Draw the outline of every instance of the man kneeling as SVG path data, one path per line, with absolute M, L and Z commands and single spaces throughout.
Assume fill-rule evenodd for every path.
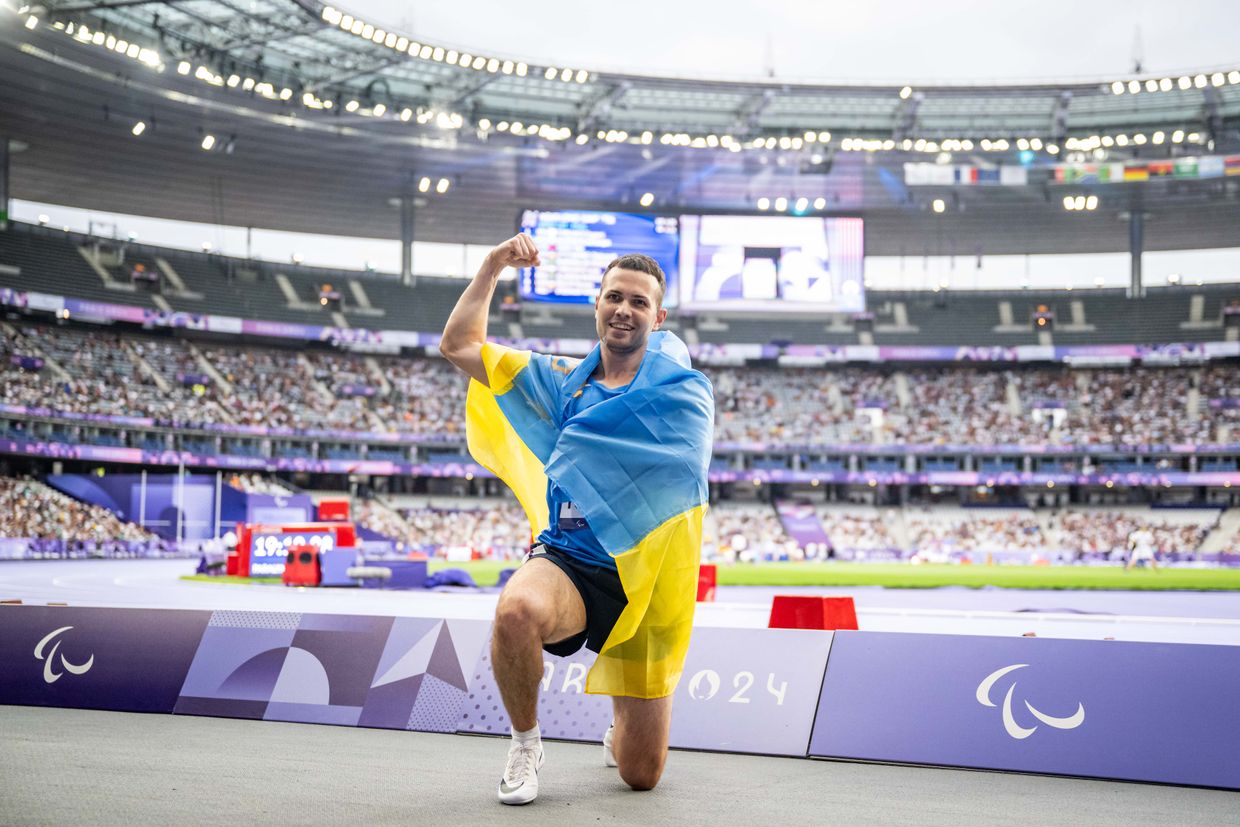
M 499 596 L 492 643 L 492 663 L 514 734 L 498 796 L 503 803 L 524 805 L 538 796 L 538 770 L 544 759 L 536 712 L 544 651 L 565 657 L 584 646 L 600 654 L 587 679 L 586 692 L 613 695 L 614 721 L 604 737 L 604 758 L 634 790 L 651 790 L 659 781 L 667 755 L 672 697 L 683 664 L 691 630 L 713 428 L 713 395 L 708 379 L 691 367 L 686 346 L 661 328 L 668 312 L 662 306 L 666 278 L 656 261 L 641 255 L 620 256 L 605 268 L 594 310 L 600 343 L 581 361 L 509 349 L 486 341 L 487 308 L 504 267 L 539 266 L 539 253 L 531 238 L 520 234 L 493 249 L 451 314 L 441 341 L 442 354 L 471 377 L 466 428 L 471 454 L 513 488 L 539 534 L 530 555 Z

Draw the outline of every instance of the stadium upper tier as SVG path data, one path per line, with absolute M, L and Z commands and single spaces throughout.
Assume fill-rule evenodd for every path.
M 439 333 L 466 283 L 460 279 L 422 278 L 411 288 L 390 277 L 356 271 L 328 271 L 110 241 L 15 223 L 0 235 L 0 287 L 169 311 L 326 326 Z M 678 318 L 673 310 L 672 325 L 691 343 L 764 343 L 988 346 L 1169 343 L 1224 340 L 1223 307 L 1238 295 L 1233 285 L 1151 289 L 1145 299 L 1126 299 L 1120 290 L 989 293 L 869 291 L 867 304 L 874 315 L 872 335 L 860 335 L 849 317 L 779 317 L 776 325 L 771 317 L 724 314 Z M 517 337 L 590 339 L 596 335 L 589 311 L 527 305 L 515 313 L 500 313 L 496 303 L 493 334 Z M 1054 331 L 1036 331 L 1030 319 L 1040 305 L 1056 314 Z M 327 284 L 340 295 L 339 307 L 322 303 L 321 291 Z M 138 267 L 155 281 L 134 277 Z
M 60 326 L 18 325 L 4 325 L 0 403 L 8 407 L 0 417 L 7 439 L 136 447 L 149 451 L 179 450 L 200 454 L 466 463 L 462 453 L 466 380 L 441 359 L 354 355 L 319 349 L 281 349 Z M 1159 446 L 1232 443 L 1240 409 L 1240 369 L 1226 361 L 1201 368 L 1074 369 L 1049 365 L 996 370 L 995 366 L 786 368 L 708 368 L 716 394 L 716 439 L 720 446 L 761 443 L 776 455 L 782 446 L 900 445 Z M 999 473 L 1029 470 L 1019 457 L 981 459 L 974 470 Z M 1137 470 L 1136 460 L 1086 459 L 1083 465 L 1118 473 Z M 807 470 L 848 470 L 848 459 L 805 459 Z M 906 470 L 902 460 L 875 457 L 867 460 L 867 470 Z M 1235 459 L 1203 460 L 1202 470 L 1236 471 Z M 275 431 L 279 428 L 328 430 L 335 438 Z M 102 417 L 142 417 L 148 420 L 105 424 Z M 102 418 L 92 422 L 57 415 L 57 411 Z M 1142 468 L 1164 467 L 1153 457 Z M 415 437 L 392 444 L 391 435 Z M 959 470 L 953 460 L 938 470 Z M 788 458 L 771 460 L 786 469 Z

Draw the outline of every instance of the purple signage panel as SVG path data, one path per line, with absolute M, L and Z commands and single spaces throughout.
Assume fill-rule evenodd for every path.
M 672 747 L 802 757 L 806 755 L 832 638 L 832 632 L 801 630 L 699 628 L 694 631 L 684 673 L 675 695 L 670 742 Z
M 1234 759 L 1240 736 L 1240 706 L 1233 702 L 1240 683 L 1240 647 L 1231 646 L 883 633 L 842 632 L 835 635 L 810 746 L 811 756 L 984 768 L 1240 789 L 1240 763 Z
M 729 629 L 699 628 L 694 631 L 684 672 L 675 696 L 670 743 L 672 747 L 752 753 L 805 756 L 831 640 L 831 633 L 798 630 Z M 596 656 L 584 648 L 566 659 L 544 654 L 544 669 L 537 714 L 544 737 L 576 741 L 599 742 L 613 717 L 610 697 L 585 694 L 585 678 Z M 470 680 L 470 692 L 457 731 L 507 736 L 511 725 L 494 680 L 488 644 Z
M 785 502 L 777 502 L 777 512 L 781 523 L 788 536 L 795 540 L 800 548 L 804 549 L 811 544 L 818 544 L 825 548 L 830 542 L 812 503 Z
M 0 606 L 0 703 L 6 704 L 170 713 L 211 614 L 205 611 L 153 610 L 83 607 Z
M 445 732 L 454 732 L 467 692 L 467 680 L 490 628 L 486 621 L 233 611 L 215 611 L 195 655 L 174 711 L 185 714 Z
M 561 658 L 544 653 L 544 670 L 539 692 L 538 718 L 541 734 L 547 738 L 578 741 L 600 742 L 612 719 L 612 705 L 609 696 L 585 694 L 585 677 L 596 656 L 584 647 L 572 656 Z M 489 639 L 470 677 L 470 689 L 457 726 L 458 732 L 500 735 L 509 735 L 511 723 L 504 708 L 493 673 Z

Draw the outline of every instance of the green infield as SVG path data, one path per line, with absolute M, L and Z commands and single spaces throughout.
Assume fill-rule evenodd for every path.
M 965 565 L 886 563 L 805 563 L 722 564 L 718 566 L 718 584 L 729 586 L 880 586 L 888 588 L 993 587 L 1021 589 L 1106 590 L 1240 590 L 1240 569 L 1139 568 L 1127 573 L 1122 567 Z M 467 571 L 479 586 L 495 586 L 502 569 L 516 567 L 515 561 L 486 560 L 463 562 L 433 560 L 428 563 L 430 573 L 453 567 Z M 280 578 L 250 578 L 186 575 L 181 579 L 215 583 L 280 584 Z

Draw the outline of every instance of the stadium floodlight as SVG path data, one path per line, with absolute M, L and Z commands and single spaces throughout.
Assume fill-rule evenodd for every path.
M 1240 70 L 1233 70 L 1228 73 L 1227 79 L 1230 84 L 1240 84 Z
M 1115 137 L 1115 144 L 1120 147 L 1124 147 L 1128 145 L 1129 139 L 1127 135 L 1121 134 Z
M 506 75 L 511 75 L 515 68 L 515 63 L 510 60 L 506 60 L 501 64 L 500 71 Z
M 1189 89 L 1192 85 L 1192 79 L 1187 76 L 1183 76 L 1178 79 L 1177 84 L 1180 90 L 1185 90 Z
M 215 145 L 216 139 L 214 135 L 209 134 L 205 134 L 201 142 L 201 148 L 205 151 L 211 151 Z
M 1052 155 L 1057 155 L 1060 150 L 1059 146 L 1055 144 L 1048 144 L 1046 147 L 1046 151 Z
M 577 83 L 586 83 L 590 78 L 590 73 L 586 70 L 582 69 L 577 71 L 575 79 Z
M 912 94 L 912 90 L 910 86 L 905 86 L 900 90 L 899 95 L 900 99 L 905 100 L 909 98 Z
M 1201 137 L 1199 133 L 1194 132 L 1187 135 L 1188 142 L 1193 143 L 1198 143 L 1201 141 Z
M 356 100 L 349 100 L 345 106 L 345 110 L 351 113 L 356 111 L 360 108 L 360 103 Z
M 46 214 L 40 214 L 38 217 L 38 224 L 42 226 L 48 224 L 50 221 L 50 217 Z
M 1144 145 L 1147 141 L 1147 137 L 1142 133 L 1138 133 L 1132 137 L 1133 143 L 1137 145 Z
M 566 82 L 571 81 L 574 73 L 572 69 L 565 68 L 561 71 L 560 76 L 560 80 Z
M 794 204 L 794 211 L 798 213 L 803 213 L 808 209 L 809 201 L 807 197 L 799 197 Z
M 553 67 L 547 67 L 544 73 L 544 78 L 547 80 L 553 80 L 557 75 L 557 70 Z
M 1098 205 L 1098 196 L 1090 194 L 1086 199 L 1085 209 L 1091 211 L 1096 209 Z
M 528 65 L 522 62 L 519 62 L 516 67 L 516 74 L 520 77 L 525 77 L 528 73 Z
M 1074 210 L 1085 210 L 1087 201 L 1086 197 L 1082 195 L 1077 195 L 1074 200 Z
M 1194 86 L 1197 88 L 1204 88 L 1207 84 L 1207 79 L 1206 75 L 1202 74 L 1197 74 L 1193 79 Z
M 382 117 L 386 112 L 386 105 L 382 103 L 376 103 L 372 110 L 374 116 L 378 117 Z
M 767 211 L 770 207 L 770 199 L 766 197 L 759 197 L 756 203 L 757 209 L 761 211 Z
M 1148 79 L 1145 83 L 1145 90 L 1149 92 L 1153 92 L 1158 91 L 1159 85 L 1157 79 Z
M 831 139 L 831 133 L 828 131 L 819 131 L 817 135 L 817 139 L 819 143 L 829 143 Z
M 826 199 L 820 196 L 814 200 L 813 204 L 814 210 L 821 210 L 825 209 L 826 205 Z
M 36 16 L 32 15 L 26 19 L 25 28 L 32 30 L 36 28 L 39 24 L 39 20 Z
M 780 196 L 776 198 L 774 202 L 774 207 L 776 211 L 783 212 L 787 210 L 788 206 L 788 198 Z
M 407 107 L 401 110 L 399 117 L 402 122 L 407 122 L 413 117 L 413 110 Z M 483 129 L 489 128 L 490 122 L 486 121 L 487 126 Z
M 1113 94 L 1119 95 L 1124 93 L 1125 89 L 1123 82 L 1116 80 L 1111 85 L 1111 90 Z
M 1016 144 L 1018 149 L 1022 151 L 1026 151 L 1030 148 L 1028 139 L 1022 137 L 1017 139 Z
M 1128 84 L 1128 92 L 1135 94 L 1141 92 L 1141 86 L 1140 81 L 1136 80 L 1131 80 Z
M 1222 86 L 1225 82 L 1225 75 L 1221 72 L 1216 72 L 1211 75 L 1210 81 L 1212 85 L 1216 87 Z
M 575 140 L 576 145 L 583 145 L 589 141 L 589 135 L 586 133 L 580 133 Z
M 817 139 L 817 134 L 813 131 L 806 131 L 803 136 L 804 143 L 815 143 Z
M 935 198 L 932 203 L 932 208 L 935 213 L 940 214 L 944 213 L 946 208 L 945 200 Z
M 1069 210 L 1075 210 L 1075 201 L 1074 197 L 1069 195 L 1063 198 L 1063 205 L 1064 209 Z
M 654 193 L 646 192 L 640 198 L 639 202 L 642 207 L 650 207 L 654 201 Z
M 1171 78 L 1162 78 L 1158 83 L 1160 91 L 1170 91 L 1173 87 L 1173 82 Z
M 140 120 L 135 123 L 131 129 L 131 133 L 135 136 L 141 136 L 144 132 L 146 128 L 146 123 Z
M 177 70 L 179 74 L 184 75 L 188 75 L 190 72 L 192 67 L 189 62 L 183 60 L 178 63 Z
M 418 186 L 418 192 L 425 193 L 429 191 L 431 186 L 431 179 L 428 177 L 424 177 L 420 179 Z
M 1164 142 L 1165 138 L 1165 133 L 1161 131 L 1157 131 L 1153 133 L 1151 140 L 1153 144 L 1160 145 Z
M 643 145 L 648 145 L 652 143 L 653 139 L 653 132 L 648 130 L 642 132 L 640 139 Z
M 1172 134 L 1171 139 L 1173 143 L 1179 143 L 1183 142 L 1184 134 L 1183 130 L 1175 130 Z
M 450 186 L 450 182 L 448 178 L 440 178 L 436 185 L 436 192 L 439 194 L 443 194 L 447 192 Z
M 293 90 L 289 88 L 285 87 L 281 91 L 279 95 L 280 100 L 286 101 L 292 98 L 293 94 Z

